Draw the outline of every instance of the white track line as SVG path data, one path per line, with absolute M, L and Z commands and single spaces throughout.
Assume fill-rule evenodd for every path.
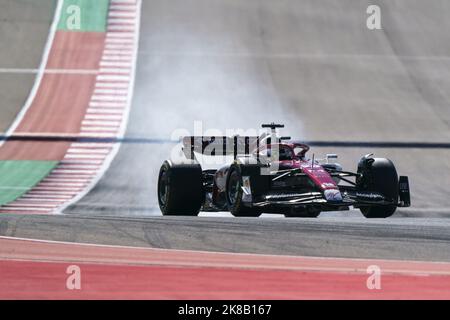
M 89 176 L 90 176 L 96 173 L 97 170 L 88 170 L 62 169 L 56 169 L 51 173 L 55 174 L 59 173 L 66 174 L 73 174 L 77 176 L 79 176 L 83 174 Z M 37 189 L 33 189 L 34 192 Z
M 87 109 L 87 114 L 98 114 L 117 115 L 121 115 L 123 114 L 123 110 L 110 108 L 109 109 L 105 108 L 98 109 L 92 108 Z
M 91 102 L 89 103 L 89 107 L 94 108 L 98 107 L 103 108 L 124 108 L 126 107 L 126 103 L 120 102 L 122 103 L 112 102 L 103 102 L 94 101 L 96 102 Z
M 94 95 L 93 97 L 92 95 L 91 101 L 110 102 L 126 102 L 128 98 L 127 96 L 119 95 Z
M 128 55 L 132 54 L 132 51 L 128 50 L 120 49 L 107 49 L 109 50 L 105 50 L 104 53 L 106 55 Z
M 125 82 L 126 83 L 108 82 L 104 82 L 98 81 L 95 86 L 97 88 L 108 88 L 123 89 L 127 89 L 129 88 L 129 84 Z
M 81 153 L 79 154 L 91 153 L 96 154 L 94 153 L 103 154 L 108 154 L 110 151 L 110 149 L 100 149 L 92 150 L 80 148 L 70 148 L 67 153 Z
M 125 18 L 136 18 L 136 13 L 134 12 L 121 11 L 115 10 L 111 10 L 108 16 L 110 18 L 118 18 L 116 17 Z M 111 19 L 108 20 L 111 21 Z
M 132 44 L 134 43 L 134 39 L 133 38 L 125 37 L 120 38 L 114 37 L 107 37 L 105 42 L 108 44 L 112 43 L 127 44 Z M 134 25 L 135 21 L 134 19 L 129 21 L 133 23 Z
M 97 81 L 111 81 L 111 82 L 115 81 L 119 82 L 120 81 L 124 82 L 128 82 L 131 80 L 130 76 L 126 76 L 110 75 L 98 75 L 97 77 Z
M 102 61 L 108 62 L 108 61 L 112 62 L 123 61 L 131 62 L 132 61 L 132 57 L 128 55 L 106 55 L 102 57 Z
M 133 46 L 122 44 L 107 44 L 105 47 L 105 54 L 108 54 L 110 50 L 120 51 L 124 51 L 131 52 L 133 51 Z
M 130 32 L 131 33 L 121 32 L 110 32 L 106 34 L 107 39 L 110 38 L 134 38 L 134 33 Z

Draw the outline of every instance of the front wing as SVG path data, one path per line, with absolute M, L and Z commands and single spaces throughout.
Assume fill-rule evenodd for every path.
M 323 192 L 317 191 L 304 192 L 300 193 L 290 192 L 270 192 L 264 195 L 253 198 L 249 197 L 244 203 L 248 206 L 257 207 L 272 207 L 276 206 L 283 207 L 293 207 L 298 206 L 302 207 L 311 206 L 316 206 L 327 207 L 331 210 L 341 209 L 346 207 L 385 206 L 410 207 L 410 194 L 408 177 L 401 176 L 399 180 L 399 201 L 393 201 L 382 194 L 374 191 L 359 191 L 355 186 L 347 185 L 340 185 L 338 186 L 342 196 L 342 200 L 335 201 L 326 199 Z

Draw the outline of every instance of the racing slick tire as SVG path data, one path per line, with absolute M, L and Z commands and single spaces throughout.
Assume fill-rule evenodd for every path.
M 246 207 L 243 203 L 243 197 L 244 191 L 242 190 L 243 182 L 243 168 L 246 172 L 246 175 L 253 173 L 253 178 L 258 174 L 261 167 L 258 165 L 254 165 L 235 163 L 231 165 L 227 178 L 226 187 L 226 198 L 229 210 L 233 216 L 238 217 L 258 217 L 262 214 L 262 210 L 260 208 L 256 208 Z M 252 175 L 250 175 L 250 179 L 252 179 Z
M 357 187 L 362 191 L 372 191 L 377 192 L 392 200 L 392 202 L 397 203 L 399 195 L 398 186 L 399 181 L 396 169 L 392 161 L 382 158 L 370 158 L 368 159 L 363 159 L 358 166 L 358 173 L 362 175 L 357 180 Z M 368 206 L 360 207 L 360 210 L 366 218 L 387 218 L 391 216 L 395 213 L 397 206 L 395 205 L 382 205 L 378 206 Z
M 202 206 L 204 201 L 203 180 L 202 169 L 199 164 L 173 164 L 169 161 L 165 161 L 161 167 L 158 180 L 158 200 L 161 211 L 164 216 L 197 216 Z

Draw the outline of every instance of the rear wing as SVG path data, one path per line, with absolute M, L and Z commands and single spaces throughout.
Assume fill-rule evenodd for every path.
M 195 160 L 195 153 L 210 156 L 233 156 L 235 160 L 240 155 L 249 155 L 260 146 L 260 137 L 252 136 L 233 136 L 235 137 L 217 136 L 208 137 L 202 136 L 192 136 L 182 138 L 183 152 L 187 159 Z
M 263 124 L 261 128 L 270 129 L 270 133 L 264 134 L 260 136 L 236 136 L 232 137 L 222 136 L 213 136 L 209 137 L 203 136 L 192 136 L 182 138 L 183 152 L 187 159 L 195 160 L 195 153 L 211 156 L 229 156 L 233 155 L 235 160 L 240 155 L 249 155 L 260 148 L 260 144 L 270 145 L 272 140 L 279 144 L 283 140 L 290 140 L 290 137 L 277 137 L 277 129 L 285 127 L 281 124 L 271 123 L 269 124 Z M 256 155 L 259 161 L 259 153 Z

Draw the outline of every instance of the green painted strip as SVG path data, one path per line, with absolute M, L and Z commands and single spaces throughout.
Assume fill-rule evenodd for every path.
M 59 163 L 56 161 L 0 161 L 0 205 L 4 205 L 15 200 L 24 194 L 29 190 L 36 185 L 50 173 L 50 171 Z
M 106 32 L 107 18 L 109 6 L 109 0 L 65 0 L 62 8 L 61 17 L 58 26 L 58 30 L 80 32 Z

